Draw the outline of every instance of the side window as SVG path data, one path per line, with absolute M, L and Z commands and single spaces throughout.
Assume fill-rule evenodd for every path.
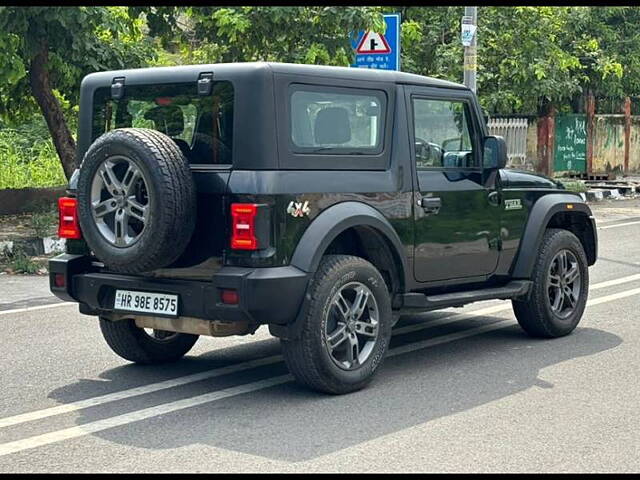
M 383 143 L 385 100 L 384 92 L 366 90 L 326 87 L 311 87 L 296 85 L 290 92 L 290 143 L 293 151 L 297 153 L 314 153 L 344 155 L 375 154 L 382 151 Z
M 472 168 L 477 166 L 473 148 L 472 129 L 468 106 L 465 102 L 461 101 L 413 98 L 413 106 L 415 138 L 416 164 L 418 168 Z

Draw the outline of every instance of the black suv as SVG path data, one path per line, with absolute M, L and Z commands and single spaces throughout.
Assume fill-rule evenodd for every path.
M 553 338 L 571 333 L 583 315 L 588 291 L 588 266 L 595 263 L 597 252 L 596 226 L 589 207 L 577 196 L 546 177 L 504 168 L 507 157 L 504 139 L 489 135 L 475 95 L 463 85 L 406 73 L 274 63 L 237 63 L 114 71 L 91 74 L 82 81 L 77 157 L 80 166 L 70 181 L 68 196 L 59 200 L 61 237 L 67 238 L 67 253 L 50 260 L 50 288 L 59 298 L 79 303 L 80 313 L 97 316 L 107 344 L 121 357 L 140 364 L 174 361 L 186 354 L 200 335 L 246 335 L 265 323 L 280 340 L 288 368 L 300 382 L 323 392 L 344 393 L 364 387 L 385 357 L 392 329 L 400 314 L 456 306 L 487 299 L 511 299 L 518 322 L 531 335 Z

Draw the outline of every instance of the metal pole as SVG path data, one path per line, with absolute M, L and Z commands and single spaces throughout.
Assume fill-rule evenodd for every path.
M 476 89 L 477 57 L 477 29 L 473 36 L 471 44 L 464 47 L 464 85 L 471 89 L 475 93 Z M 477 26 L 477 7 L 465 7 L 465 18 L 463 19 L 463 23 L 469 23 L 472 25 Z

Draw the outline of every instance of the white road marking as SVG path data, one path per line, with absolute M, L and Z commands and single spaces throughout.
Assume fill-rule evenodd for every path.
M 239 372 L 248 369 L 276 363 L 282 360 L 282 355 L 275 355 L 215 369 L 184 376 L 115 392 L 74 402 L 12 416 L 0 419 L 0 428 L 6 427 L 79 410 L 108 403 L 179 386 L 221 376 Z
M 601 230 L 626 226 L 640 224 L 640 221 L 634 221 L 632 222 L 628 222 L 619 224 L 609 225 L 605 225 L 597 227 L 597 229 Z
M 640 273 L 632 275 L 598 283 L 590 286 L 588 290 L 594 290 L 608 287 L 618 285 L 624 283 L 632 282 L 640 279 Z
M 70 403 L 7 417 L 0 419 L 0 428 L 11 426 L 23 423 L 79 410 L 158 391 L 238 372 L 271 364 L 277 363 L 283 360 L 282 354 L 267 357 L 209 370 L 176 378 L 119 391 Z M 398 328 L 393 330 L 394 336 L 450 323 L 457 321 L 463 318 L 489 314 L 498 311 L 510 309 L 500 304 L 499 308 L 493 307 L 472 311 L 467 314 L 461 313 L 430 321 Z
M 276 377 L 229 388 L 147 408 L 85 424 L 6 443 L 0 445 L 0 456 L 79 437 L 150 418 L 214 401 L 267 388 L 290 381 L 294 378 L 290 374 Z
M 8 310 L 0 310 L 0 315 L 4 315 L 16 313 L 20 313 L 27 312 L 44 309 L 55 308 L 65 306 L 77 306 L 77 303 L 73 302 L 59 302 L 61 303 L 56 303 L 27 307 Z
M 250 369 L 277 363 L 283 360 L 280 354 L 253 360 L 201 372 L 111 393 L 78 401 L 3 418 L 0 418 L 0 428 L 2 428 L 75 411 L 137 396 L 155 392 L 213 378 L 231 374 Z M 504 302 L 500 304 L 467 312 L 456 313 L 452 315 L 422 323 L 413 324 L 393 329 L 393 336 L 400 335 L 455 322 L 463 319 L 492 314 L 511 310 L 511 304 Z M 640 273 L 591 285 L 590 290 L 612 286 L 640 279 Z M 448 309 L 445 311 L 453 311 L 457 309 Z
M 15 441 L 0 444 L 0 456 L 6 455 L 83 436 L 116 427 L 155 417 L 218 400 L 279 385 L 294 380 L 290 374 L 280 376 L 220 390 L 143 409 L 65 429 L 38 435 Z M 400 346 L 389 351 L 388 356 L 392 357 L 401 354 L 449 342 L 502 328 L 512 323 L 509 318 L 501 321 L 467 330 Z M 639 294 L 640 288 L 636 288 L 587 301 L 587 307 Z
M 587 301 L 587 306 L 591 306 L 600 304 L 627 297 L 640 294 L 640 288 L 634 288 L 636 289 L 628 290 L 609 295 L 592 299 Z

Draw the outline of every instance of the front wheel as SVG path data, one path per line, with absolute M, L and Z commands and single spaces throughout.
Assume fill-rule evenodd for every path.
M 581 318 L 586 305 L 589 284 L 587 259 L 581 243 L 573 233 L 562 229 L 547 229 L 544 234 L 532 276 L 533 284 L 529 301 L 512 301 L 514 312 L 521 327 L 531 336 L 552 338 L 567 335 L 575 329 Z
M 125 359 L 140 364 L 157 364 L 177 361 L 185 355 L 193 346 L 199 337 L 191 334 L 170 332 L 161 330 L 144 329 L 137 327 L 133 319 L 128 319 L 113 321 L 100 317 L 100 326 L 103 336 L 109 346 L 116 354 Z
M 306 301 L 306 315 L 302 319 L 301 332 L 298 338 L 291 340 L 281 340 L 284 357 L 289 370 L 299 382 L 313 389 L 326 393 L 343 394 L 363 388 L 371 379 L 384 358 L 391 335 L 392 316 L 390 298 L 384 279 L 373 265 L 360 257 L 345 255 L 327 255 L 323 259 L 307 290 Z

